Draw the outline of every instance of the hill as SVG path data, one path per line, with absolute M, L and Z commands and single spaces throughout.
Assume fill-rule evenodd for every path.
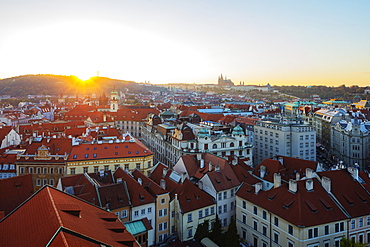
M 19 76 L 0 80 L 0 95 L 9 95 L 12 97 L 24 98 L 30 95 L 52 95 L 56 96 L 63 95 L 88 95 L 94 93 L 100 94 L 104 92 L 109 93 L 114 89 L 125 92 L 128 90 L 131 93 L 149 93 L 148 85 L 144 84 L 139 84 L 132 81 L 117 80 L 104 77 L 93 77 L 87 81 L 83 81 L 74 76 L 48 75 L 22 75 L 24 76 Z M 163 88 L 155 86 L 151 86 L 150 90 L 163 90 Z

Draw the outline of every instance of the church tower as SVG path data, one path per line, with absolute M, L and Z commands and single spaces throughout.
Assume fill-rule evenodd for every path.
M 118 92 L 115 90 L 114 89 L 111 93 L 110 102 L 110 112 L 117 112 L 118 110 L 118 101 L 119 97 L 118 96 Z

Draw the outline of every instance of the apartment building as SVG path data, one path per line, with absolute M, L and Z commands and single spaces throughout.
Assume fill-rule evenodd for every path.
M 285 156 L 309 160 L 316 161 L 316 133 L 312 127 L 299 119 L 293 118 L 275 119 L 257 121 L 254 127 L 254 163 L 257 164 L 261 163 L 265 158 L 272 158 L 280 155 Z
M 237 227 L 238 233 L 245 243 L 255 246 L 270 247 L 276 246 L 293 247 L 322 247 L 339 246 L 341 237 L 346 235 L 347 229 L 347 217 L 336 203 L 327 193 L 316 178 L 296 181 L 292 179 L 288 183 L 282 182 L 280 176 L 275 176 L 274 188 L 266 191 L 261 190 L 261 186 L 257 184 L 253 186 L 244 182 L 236 193 L 236 211 Z
M 370 122 L 364 122 L 358 119 L 351 119 L 350 121 L 342 120 L 338 122 L 331 127 L 331 147 L 332 153 L 338 160 L 343 161 L 344 164 L 349 165 L 358 165 L 361 170 L 367 169 L 370 164 Z

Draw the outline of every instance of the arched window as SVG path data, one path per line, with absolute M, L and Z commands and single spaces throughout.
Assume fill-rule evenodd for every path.
M 234 147 L 234 143 L 232 141 L 230 144 L 230 147 Z
M 213 144 L 213 148 L 212 146 L 213 149 L 217 149 L 217 144 Z

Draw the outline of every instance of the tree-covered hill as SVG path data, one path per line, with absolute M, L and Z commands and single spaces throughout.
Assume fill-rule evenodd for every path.
M 74 76 L 48 75 L 22 75 L 24 76 L 19 76 L 0 80 L 0 95 L 9 95 L 13 97 L 18 97 L 23 98 L 29 95 L 53 95 L 57 96 L 62 95 L 88 95 L 94 93 L 99 94 L 103 92 L 109 93 L 114 89 L 126 92 L 127 90 L 132 93 L 145 93 L 151 90 L 163 90 L 163 88 L 154 86 L 149 86 L 145 84 L 139 84 L 132 81 L 117 80 L 104 77 L 94 77 L 87 81 L 83 81 Z

